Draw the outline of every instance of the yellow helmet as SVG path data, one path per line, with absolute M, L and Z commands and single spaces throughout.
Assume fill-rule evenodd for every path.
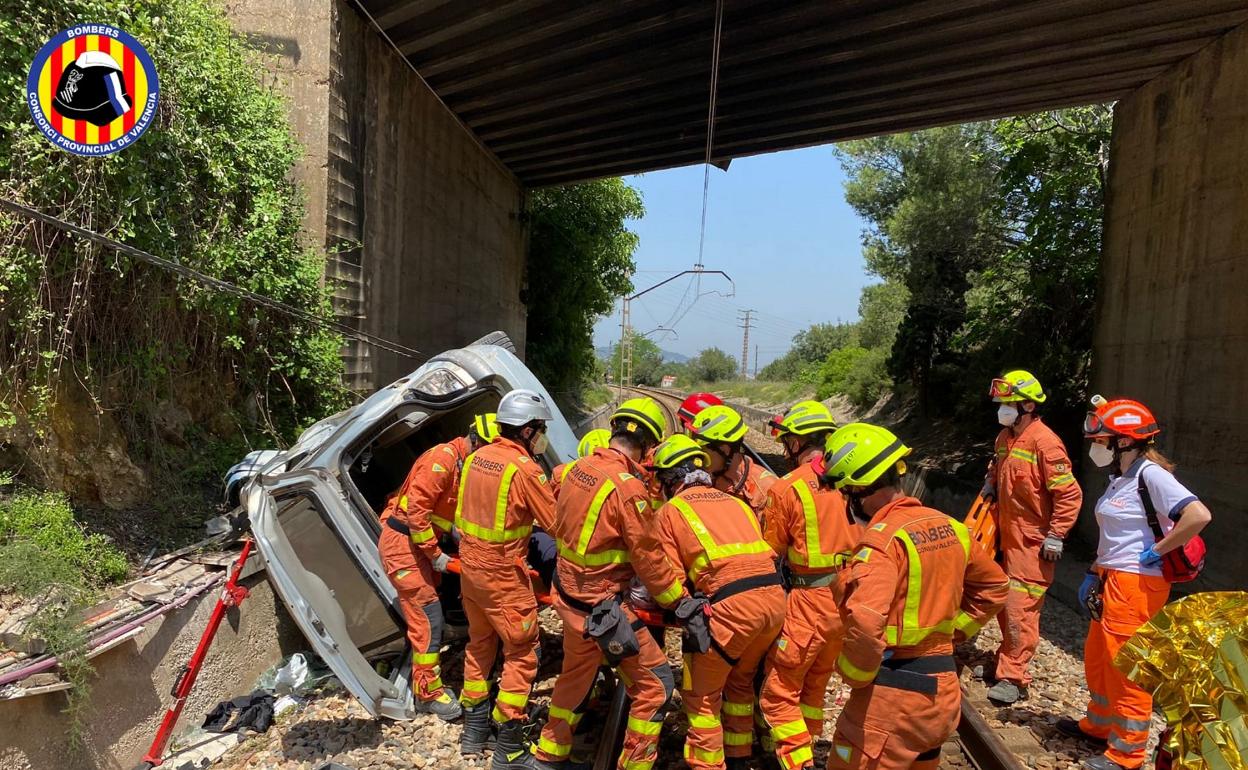
M 818 401 L 808 400 L 796 403 L 785 413 L 772 418 L 769 422 L 772 436 L 777 439 L 786 434 L 807 435 L 819 432 L 836 430 L 837 426 L 829 409 Z
M 667 420 L 660 406 L 654 399 L 647 397 L 642 397 L 624 401 L 611 416 L 610 420 L 613 430 L 617 422 L 625 421 L 627 430 L 633 431 L 643 426 L 656 442 L 662 442 L 667 431 Z
M 585 457 L 592 453 L 595 449 L 608 447 L 611 435 L 609 430 L 603 429 L 596 429 L 588 432 L 582 437 L 578 445 L 578 457 Z
M 470 427 L 470 433 L 475 434 L 479 441 L 486 444 L 491 443 L 498 437 L 499 433 L 496 421 L 496 413 L 483 413 L 475 416 Z
M 839 489 L 848 486 L 870 486 L 892 467 L 902 473 L 906 472 L 903 460 L 912 450 L 888 429 L 865 423 L 851 423 L 835 431 L 827 440 L 825 446 L 823 478 Z
M 993 380 L 990 389 L 990 396 L 994 402 L 1007 403 L 1028 400 L 1038 403 L 1044 403 L 1046 396 L 1037 378 L 1028 371 L 1019 369 L 1008 372 L 1001 377 Z
M 703 469 L 708 467 L 710 462 L 709 456 L 699 444 L 689 437 L 683 434 L 676 434 L 669 438 L 657 447 L 650 468 L 660 470 L 674 468 L 686 462 L 691 462 L 696 468 Z
M 747 433 L 747 428 L 742 417 L 737 411 L 726 405 L 714 405 L 703 408 L 695 417 L 689 429 L 691 437 L 700 444 L 717 443 L 736 443 L 743 440 Z

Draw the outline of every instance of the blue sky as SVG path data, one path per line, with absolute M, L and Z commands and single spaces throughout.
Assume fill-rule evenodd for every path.
M 865 224 L 844 201 L 844 174 L 830 147 L 826 146 L 733 160 L 728 173 L 712 168 L 703 262 L 706 268 L 726 271 L 735 282 L 735 297 L 706 293 L 732 289 L 721 277 L 701 277 L 701 297 L 691 305 L 693 277 L 680 279 L 632 303 L 632 326 L 640 333 L 674 325 L 676 336 L 659 331 L 649 336 L 667 350 L 692 355 L 714 345 L 739 358 L 743 333 L 736 320 L 737 310 L 752 309 L 760 311 L 750 339 L 751 368 L 756 344 L 760 366 L 786 352 L 792 335 L 813 323 L 856 319 L 860 288 L 877 280 L 865 275 L 859 238 Z M 702 165 L 629 177 L 625 180 L 642 192 L 647 214 L 631 226 L 640 236 L 634 285 L 638 291 L 694 264 L 697 259 L 703 183 Z M 595 326 L 595 345 L 610 345 L 619 340 L 620 319 L 618 302 L 615 311 Z

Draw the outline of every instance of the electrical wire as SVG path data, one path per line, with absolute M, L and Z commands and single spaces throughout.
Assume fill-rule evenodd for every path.
M 697 267 L 702 269 L 709 193 L 709 182 L 713 148 L 719 69 L 724 0 L 716 0 L 713 40 L 710 91 L 708 102 L 708 111 L 704 165 L 703 195 Z
M 335 331 L 344 336 L 361 341 L 414 360 L 423 361 L 428 359 L 427 354 L 396 342 L 354 329 L 335 320 L 327 319 L 198 271 L 173 260 L 163 258 L 14 201 L 0 198 L 0 208 L 44 223 L 63 231 L 173 273 L 179 277 L 217 291 L 233 295 L 257 305 L 285 314 L 311 324 Z

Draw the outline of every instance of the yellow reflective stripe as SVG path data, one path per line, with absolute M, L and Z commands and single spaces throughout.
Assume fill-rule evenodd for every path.
M 807 728 L 804 718 L 781 724 L 771 729 L 772 736 L 778 741 L 785 740 L 800 735 L 807 734 Z
M 902 542 L 908 552 L 908 579 L 902 630 L 902 646 L 911 646 L 921 640 L 926 634 L 913 641 L 908 641 L 919 628 L 919 608 L 922 592 L 922 567 L 917 548 L 909 534 L 903 529 L 894 533 L 894 537 Z
M 439 690 L 443 688 L 443 683 L 439 675 L 427 683 L 426 688 L 430 692 Z
M 1073 474 L 1069 472 L 1051 478 L 1047 483 L 1047 488 L 1051 490 L 1074 481 Z
M 824 712 L 822 707 L 811 706 L 803 703 L 804 704 L 800 704 L 800 710 L 803 716 L 807 720 L 822 720 L 824 717 Z
M 560 542 L 557 545 L 559 555 L 578 566 L 602 566 L 610 564 L 625 564 L 630 563 L 630 556 L 627 551 L 615 549 L 608 549 L 598 552 L 582 555 Z
M 753 742 L 753 733 L 741 733 L 723 730 L 723 744 L 726 746 L 750 746 Z
M 489 684 L 486 680 L 463 680 L 463 690 L 466 692 L 488 692 Z
M 509 463 L 502 476 L 495 507 L 494 531 L 499 532 L 504 531 L 510 487 L 513 479 L 518 470 L 517 466 Z
M 572 743 L 566 744 L 560 744 L 542 735 L 540 738 L 537 746 L 538 750 L 550 756 L 560 759 L 566 759 L 570 754 L 573 747 Z
M 1009 582 L 1009 586 L 1010 590 L 1018 591 L 1029 595 L 1035 597 L 1043 596 L 1047 590 L 1046 586 L 1032 584 L 1019 580 L 1011 578 Z
M 435 538 L 434 530 L 430 527 L 423 530 L 411 532 L 410 537 L 413 543 L 420 544 L 431 541 Z
M 434 652 L 432 653 L 421 653 L 413 655 L 413 661 L 418 664 L 423 665 L 436 665 L 439 661 L 439 652 Z
M 529 693 L 516 693 L 500 690 L 497 696 L 497 700 L 502 703 L 520 708 L 524 708 L 527 704 L 529 697 Z
M 563 468 L 560 474 L 560 480 L 561 482 L 565 481 L 572 468 L 576 461 L 574 460 L 566 464 Z
M 786 755 L 784 759 L 786 767 L 795 768 L 801 768 L 813 763 L 813 753 L 812 748 L 808 745 L 804 745 Z
M 607 497 L 616 489 L 614 483 L 608 479 L 604 481 L 602 485 L 593 498 L 587 513 L 586 519 L 581 529 L 575 550 L 577 554 L 585 555 Z
M 691 728 L 702 729 L 716 729 L 721 727 L 721 721 L 718 715 L 706 715 L 687 713 L 689 723 Z
M 805 523 L 805 536 L 808 555 L 803 555 L 790 546 L 788 553 L 790 563 L 813 568 L 828 568 L 841 566 L 848 559 L 848 554 L 840 553 L 826 555 L 822 553 L 818 517 L 814 499 L 807 483 L 799 480 L 791 486 L 801 501 Z
M 696 749 L 685 743 L 683 754 L 686 761 L 692 757 L 696 757 L 699 761 L 710 764 L 722 764 L 724 761 L 724 752 L 722 749 L 714 750 Z
M 443 517 L 435 516 L 431 516 L 430 519 L 433 526 L 438 529 L 444 531 L 449 531 L 454 525 L 454 521 Z
M 651 770 L 657 757 L 656 757 L 648 760 L 636 760 L 622 759 L 619 766 L 623 770 Z
M 696 558 L 689 570 L 689 579 L 694 580 L 711 562 L 740 555 L 767 553 L 771 551 L 770 546 L 761 539 L 752 542 L 717 544 L 698 515 L 688 503 L 678 497 L 668 500 L 681 514 L 699 542 L 704 552 Z M 758 527 L 756 518 L 748 505 L 739 499 L 732 498 L 749 514 L 748 518 L 757 532 Z
M 658 735 L 662 727 L 662 722 L 643 720 L 630 716 L 627 721 L 627 729 L 635 733 L 643 735 Z
M 974 636 L 981 629 L 981 624 L 977 623 L 969 614 L 964 611 L 959 611 L 958 615 L 955 617 L 953 625 L 955 631 L 960 631 L 968 638 Z
M 408 510 L 408 499 L 407 495 L 402 495 L 399 500 L 398 506 L 402 511 L 407 512 Z
M 666 590 L 654 597 L 659 604 L 666 606 L 672 604 L 682 596 L 683 592 L 682 586 L 679 581 L 674 581 Z
M 571 710 L 552 705 L 549 708 L 549 717 L 559 719 L 570 725 L 574 726 L 579 723 L 583 715 Z
M 754 712 L 754 705 L 752 701 L 743 703 L 737 702 L 724 701 L 722 707 L 722 713 L 731 716 L 751 716 Z
M 838 667 L 845 676 L 858 682 L 868 682 L 874 680 L 879 670 L 878 666 L 871 670 L 860 669 L 851 662 L 845 653 L 841 653 L 837 660 Z
M 971 550 L 971 538 L 969 530 L 963 523 L 949 518 L 949 523 L 958 539 L 963 549 L 965 559 L 969 562 Z
M 1016 459 L 1020 459 L 1032 464 L 1036 464 L 1036 454 L 1021 449 L 1015 448 L 1009 451 L 1009 456 Z
M 518 468 L 515 464 L 509 463 L 503 474 L 496 502 L 493 528 L 487 528 L 464 519 L 462 514 L 463 494 L 471 466 L 467 460 L 461 477 L 460 492 L 457 506 L 455 523 L 462 532 L 488 542 L 503 543 L 526 538 L 531 534 L 532 525 L 528 524 L 509 530 L 504 528 L 510 487 Z

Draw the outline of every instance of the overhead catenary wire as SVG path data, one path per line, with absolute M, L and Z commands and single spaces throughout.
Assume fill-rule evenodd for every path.
M 158 256 L 12 200 L 0 198 L 0 209 L 36 220 L 71 234 L 160 268 L 205 287 L 238 297 L 252 303 L 363 342 L 414 360 L 423 361 L 430 357 L 418 350 L 384 338 L 354 329 L 333 319 L 328 319 L 206 274 L 173 260 Z

